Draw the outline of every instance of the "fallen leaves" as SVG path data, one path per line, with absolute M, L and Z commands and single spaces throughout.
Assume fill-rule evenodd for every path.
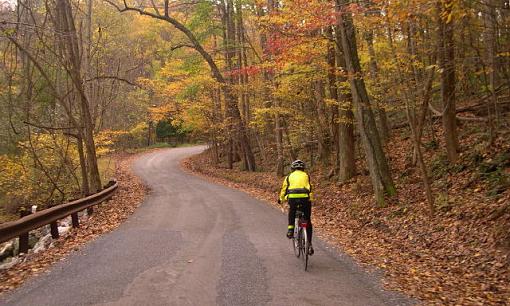
M 504 191 L 496 201 L 486 195 L 487 185 L 476 179 L 476 187 L 466 188 L 466 184 L 472 185 L 474 173 L 463 170 L 438 179 L 444 179 L 449 188 L 448 195 L 436 215 L 430 218 L 417 171 L 407 171 L 406 176 L 394 177 L 400 193 L 391 199 L 390 205 L 383 208 L 375 207 L 368 177 L 361 176 L 346 184 L 338 185 L 334 182 L 318 181 L 322 173 L 313 173 L 315 193 L 319 200 L 314 203 L 313 215 L 314 224 L 322 238 L 351 255 L 360 263 L 384 269 L 386 287 L 405 292 L 429 305 L 510 305 L 510 190 Z M 182 163 L 185 168 L 209 179 L 246 192 L 277 207 L 276 198 L 281 182 L 273 173 L 263 172 L 248 173 L 237 169 L 228 169 L 212 164 L 205 154 L 190 158 Z M 408 167 L 404 164 L 410 144 L 407 140 L 393 141 L 390 157 L 396 173 L 404 173 Z M 508 144 L 504 143 L 499 150 L 508 150 Z M 428 161 L 433 159 L 432 153 L 428 152 Z M 471 139 L 464 139 L 467 148 Z

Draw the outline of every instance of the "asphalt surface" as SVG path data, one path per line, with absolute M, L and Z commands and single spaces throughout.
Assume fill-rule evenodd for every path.
M 309 271 L 305 272 L 301 261 L 294 256 L 290 243 L 286 237 L 286 217 L 278 210 L 239 191 L 211 183 L 182 171 L 179 165 L 181 159 L 201 151 L 204 147 L 193 147 L 163 150 L 142 156 L 135 164 L 134 169 L 152 189 L 144 204 L 118 229 L 99 238 L 55 265 L 46 273 L 29 281 L 19 289 L 0 298 L 0 305 L 364 305 L 410 305 L 413 301 L 396 293 L 382 290 L 378 276 L 364 272 L 350 258 L 317 239 L 314 244 L 316 252 L 310 259 Z

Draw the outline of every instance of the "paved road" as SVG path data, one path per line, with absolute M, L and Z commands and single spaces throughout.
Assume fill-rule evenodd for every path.
M 18 290 L 0 299 L 0 305 L 364 305 L 394 305 L 411 304 L 409 300 L 397 294 L 381 290 L 377 276 L 363 272 L 348 256 L 333 251 L 321 241 L 315 242 L 316 254 L 312 257 L 308 273 L 304 272 L 300 261 L 294 257 L 289 242 L 284 236 L 286 227 L 284 215 L 277 210 L 241 192 L 207 182 L 202 179 L 182 172 L 178 164 L 182 158 L 201 151 L 203 147 L 164 150 L 145 155 L 135 163 L 135 170 L 152 189 L 144 204 L 118 229 L 97 239 L 51 268 L 50 272 L 31 280 Z

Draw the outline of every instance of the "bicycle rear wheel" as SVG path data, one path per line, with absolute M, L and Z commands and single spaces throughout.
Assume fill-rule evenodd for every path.
M 304 264 L 304 270 L 307 271 L 309 255 L 309 243 L 306 228 L 303 228 L 303 226 L 300 230 L 302 233 L 302 252 Z
M 297 217 L 295 220 L 294 234 L 292 240 L 293 247 L 294 251 L 294 254 L 299 258 L 301 253 L 300 236 L 299 225 Z
M 295 255 L 299 258 L 301 254 L 301 235 L 300 231 L 295 231 L 294 237 L 292 239 L 293 246 Z

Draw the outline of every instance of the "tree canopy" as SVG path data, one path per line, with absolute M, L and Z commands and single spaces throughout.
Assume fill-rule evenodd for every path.
M 386 197 L 396 192 L 387 151 L 395 126 L 408 127 L 412 141 L 408 154 L 420 170 L 431 212 L 434 205 L 423 141 L 433 138 L 453 164 L 460 158 L 459 129 L 465 121 L 474 124 L 487 132 L 487 147 L 494 145 L 506 123 L 510 74 L 508 2 L 455 0 L 365 1 L 282 1 L 268 0 L 126 1 L 21 0 L 2 5 L 0 52 L 2 56 L 0 87 L 1 132 L 0 151 L 13 176 L 26 177 L 29 182 L 46 182 L 37 201 L 48 203 L 68 198 L 72 194 L 93 192 L 101 187 L 96 158 L 125 147 L 139 146 L 182 133 L 208 141 L 215 161 L 229 168 L 238 167 L 249 171 L 270 170 L 281 176 L 291 161 L 298 157 L 320 170 L 328 180 L 347 181 L 367 170 L 371 179 L 376 203 L 384 206 Z M 441 131 L 427 132 L 427 126 L 440 119 Z M 46 158 L 45 147 L 53 147 L 52 162 Z M 9 195 L 7 183 L 2 192 L 4 198 Z

